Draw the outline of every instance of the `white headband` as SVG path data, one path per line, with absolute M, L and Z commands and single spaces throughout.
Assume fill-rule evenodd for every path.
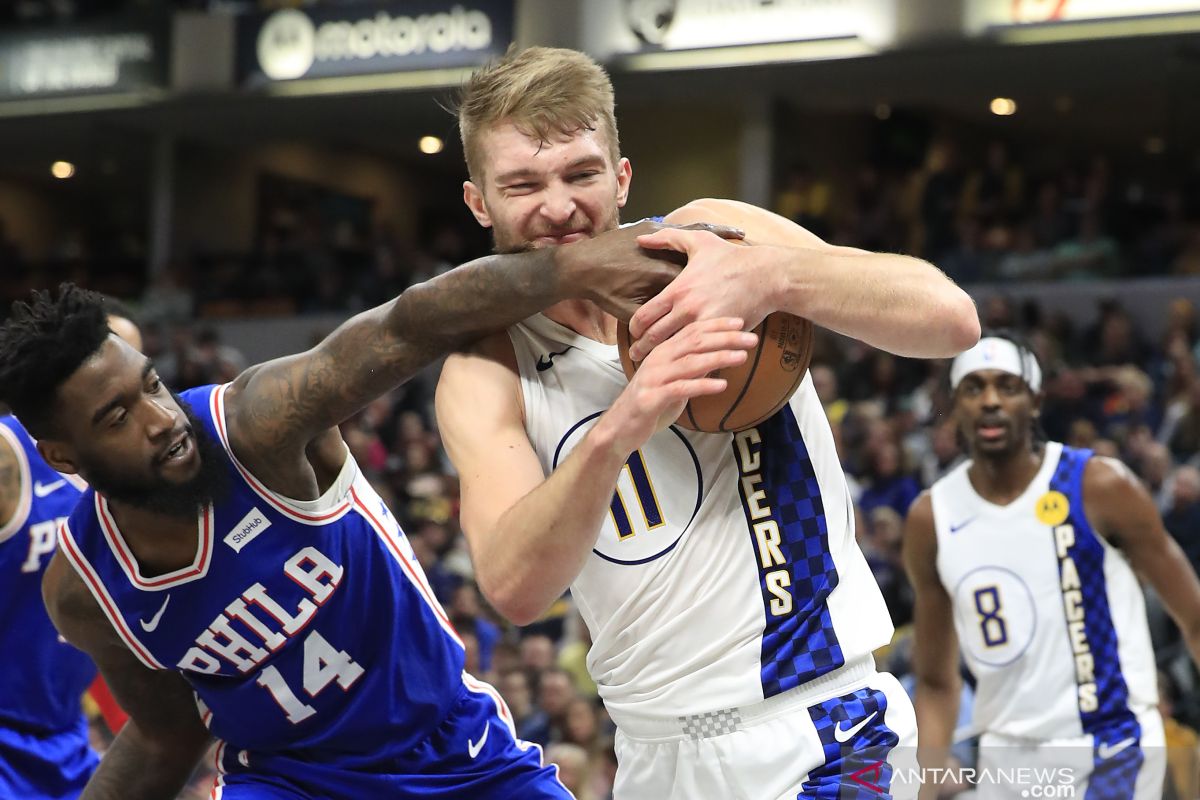
M 986 369 L 996 369 L 1021 377 L 1027 384 L 1032 392 L 1037 393 L 1041 387 L 1042 373 L 1036 358 L 1031 352 L 1019 348 L 1012 342 L 1006 339 L 994 337 L 982 338 L 974 347 L 957 356 L 951 365 L 950 380 L 952 390 L 957 388 L 962 379 L 974 372 Z

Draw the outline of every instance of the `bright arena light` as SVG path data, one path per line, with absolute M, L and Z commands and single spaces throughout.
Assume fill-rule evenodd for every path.
M 1017 109 L 1017 104 L 1012 98 L 998 97 L 992 100 L 990 104 L 990 109 L 993 114 L 1000 116 L 1009 116 L 1015 114 Z
M 67 179 L 71 177 L 75 174 L 75 166 L 70 162 L 60 160 L 54 162 L 51 166 L 50 171 L 53 176 L 58 179 Z
M 428 135 L 422 137 L 419 141 L 419 148 L 422 153 L 430 155 L 440 153 L 444 147 L 444 143 L 442 139 L 435 136 Z

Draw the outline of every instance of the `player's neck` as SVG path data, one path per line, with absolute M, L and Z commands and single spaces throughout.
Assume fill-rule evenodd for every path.
M 583 300 L 567 300 L 552 306 L 544 312 L 545 316 L 584 337 L 606 344 L 612 345 L 616 344 L 616 319 L 603 311 L 592 302 Z
M 151 577 L 184 568 L 194 563 L 199 545 L 199 524 L 197 516 L 187 517 L 170 515 L 142 509 L 123 503 L 109 500 L 108 507 L 117 525 L 118 532 L 138 562 L 138 569 L 143 577 Z
M 974 457 L 968 472 L 968 476 L 976 492 L 987 501 L 997 505 L 1006 505 L 1021 496 L 1037 475 L 1043 463 L 1045 452 L 1043 447 L 1035 445 L 1020 448 L 1010 453 Z

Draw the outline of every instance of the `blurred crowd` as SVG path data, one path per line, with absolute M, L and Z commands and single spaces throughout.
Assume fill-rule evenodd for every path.
M 568 594 L 535 624 L 517 630 L 497 615 L 480 595 L 457 519 L 457 481 L 441 447 L 431 409 L 436 367 L 371 405 L 341 427 L 356 460 L 402 522 L 429 580 L 467 646 L 467 670 L 497 686 L 512 709 L 520 736 L 543 746 L 567 784 L 581 800 L 609 798 L 615 766 L 612 727 L 584 665 L 590 637 Z M 1046 437 L 1121 459 L 1146 483 L 1169 529 L 1196 568 L 1200 563 L 1200 322 L 1192 304 L 1177 299 L 1164 309 L 1165 334 L 1148 340 L 1117 302 L 1103 302 L 1094 326 L 1074 328 L 1065 315 L 1031 304 L 1019 306 L 997 295 L 979 309 L 986 326 L 1020 331 L 1043 363 L 1046 376 L 1042 423 Z M 899 559 L 904 517 L 913 498 L 963 458 L 959 438 L 949 415 L 948 362 L 904 360 L 828 333 L 819 337 L 810 375 L 831 423 L 855 501 L 858 538 L 886 598 L 897 632 L 891 646 L 877 654 L 881 665 L 910 684 L 912 594 Z M 179 388 L 232 378 L 245 363 L 240 354 L 205 327 L 151 325 L 146 347 L 170 385 Z M 1194 753 L 1200 717 L 1198 684 L 1178 632 L 1152 595 L 1148 600 L 1170 731 Z M 203 797 L 212 776 L 204 773 L 195 780 L 196 797 Z M 971 705 L 969 685 L 964 694 L 964 715 Z
M 1138 171 L 1120 171 L 1105 157 L 1062 162 L 1036 154 L 1038 160 L 1018 158 L 1014 146 L 1001 140 L 978 144 L 968 156 L 965 141 L 935 137 L 926 150 L 922 164 L 914 169 L 864 163 L 851 181 L 837 182 L 800 163 L 789 168 L 775 199 L 775 210 L 832 242 L 879 251 L 910 253 L 930 259 L 960 283 L 1014 279 L 1048 280 L 1177 274 L 1200 275 L 1200 178 L 1177 174 L 1157 181 Z
M 871 250 L 915 254 L 933 261 L 959 283 L 1200 275 L 1200 172 L 1184 170 L 1154 179 L 1135 170 L 1119 169 L 1102 156 L 1061 163 L 1042 154 L 1018 159 L 1015 144 L 933 138 L 923 149 L 917 168 L 864 161 L 852 178 L 837 179 L 798 163 L 783 171 L 773 209 L 832 242 Z M 323 194 L 281 195 L 261 208 L 253 248 L 245 253 L 189 251 L 147 281 L 143 236 L 109 227 L 63 231 L 50 258 L 32 264 L 0 224 L 0 268 L 8 278 L 0 288 L 0 301 L 67 279 L 80 280 L 117 297 L 144 297 L 154 312 L 178 316 L 231 317 L 357 311 L 387 300 L 405 287 L 488 252 L 488 238 L 463 209 L 445 213 L 421 226 L 422 241 L 410 241 L 363 215 L 335 215 Z

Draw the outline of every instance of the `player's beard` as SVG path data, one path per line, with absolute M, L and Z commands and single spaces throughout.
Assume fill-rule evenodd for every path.
M 194 517 L 211 503 L 220 501 L 228 490 L 228 477 L 225 454 L 220 446 L 212 439 L 186 402 L 177 395 L 172 394 L 187 419 L 189 430 L 193 436 L 200 467 L 195 476 L 183 483 L 176 483 L 159 478 L 148 482 L 137 482 L 109 472 L 106 468 L 94 466 L 87 471 L 87 478 L 92 487 L 107 499 L 149 512 L 184 518 Z

